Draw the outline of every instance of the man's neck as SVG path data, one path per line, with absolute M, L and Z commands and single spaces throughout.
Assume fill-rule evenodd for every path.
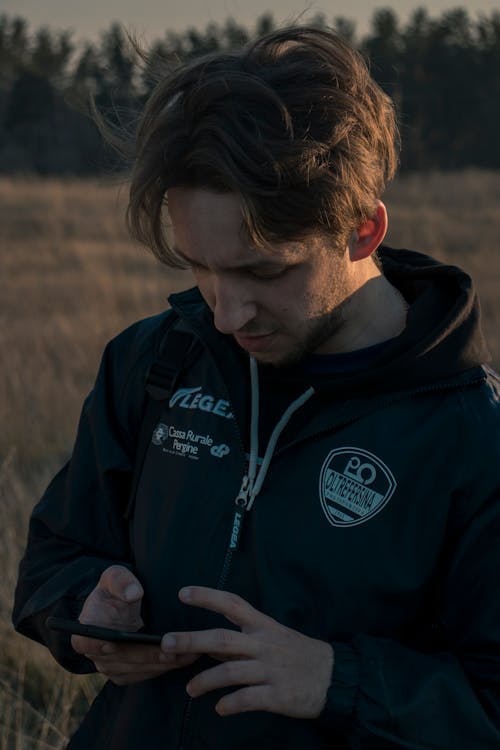
M 401 293 L 387 280 L 373 264 L 374 272 L 369 269 L 365 279 L 343 305 L 344 324 L 334 337 L 316 352 L 320 354 L 336 353 L 353 351 L 369 347 L 400 335 L 405 328 L 408 305 Z

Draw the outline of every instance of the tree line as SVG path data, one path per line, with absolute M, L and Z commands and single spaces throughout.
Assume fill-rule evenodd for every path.
M 424 8 L 417 8 L 404 26 L 391 8 L 381 9 L 374 12 L 368 34 L 358 39 L 354 22 L 340 16 L 329 21 L 320 13 L 307 23 L 333 26 L 369 59 L 373 76 L 395 100 L 400 120 L 403 145 L 402 170 L 454 169 L 472 166 L 500 169 L 500 11 L 472 19 L 464 8 L 455 8 L 434 19 Z M 122 27 L 115 23 L 102 33 L 98 42 L 76 45 L 70 32 L 43 27 L 31 33 L 24 18 L 0 15 L 0 172 L 87 175 L 111 168 L 111 156 L 92 120 L 81 110 L 91 91 L 99 110 L 120 126 L 130 124 L 152 89 L 153 75 L 148 65 L 141 64 Z M 169 30 L 146 51 L 179 62 L 212 51 L 233 49 L 277 27 L 272 13 L 265 13 L 250 30 L 230 18 L 223 24 L 209 23 L 203 31 L 190 28 L 180 34 Z

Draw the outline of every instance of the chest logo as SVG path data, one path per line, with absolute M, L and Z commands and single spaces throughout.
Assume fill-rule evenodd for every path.
M 188 388 L 178 388 L 169 400 L 169 407 L 179 407 L 184 409 L 199 410 L 211 413 L 227 419 L 233 419 L 229 401 L 202 392 L 202 386 Z
M 209 451 L 210 455 L 220 459 L 226 457 L 230 452 L 230 448 L 226 443 L 219 444 L 215 444 L 211 435 L 195 433 L 192 429 L 187 430 L 160 422 L 155 428 L 152 435 L 152 444 L 162 448 L 163 452 L 173 455 L 198 460 L 204 452 Z
M 395 478 L 387 466 L 373 454 L 363 449 L 352 447 L 341 447 L 330 452 L 322 465 L 319 482 L 319 493 L 322 508 L 329 522 L 334 526 L 345 527 L 358 525 L 368 520 L 381 511 L 392 497 L 397 485 Z

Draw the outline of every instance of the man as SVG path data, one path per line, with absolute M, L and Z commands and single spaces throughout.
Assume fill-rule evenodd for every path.
M 418 253 L 381 247 L 388 223 L 381 195 L 395 170 L 397 134 L 392 104 L 370 77 L 360 56 L 332 32 L 292 27 L 270 34 L 239 53 L 206 57 L 161 78 L 139 125 L 128 215 L 131 231 L 167 264 L 191 267 L 197 287 L 170 298 L 172 311 L 137 323 L 108 344 L 93 392 L 85 403 L 73 456 L 35 508 L 16 595 L 14 622 L 19 631 L 46 644 L 62 665 L 79 673 L 96 669 L 110 678 L 70 743 L 70 748 L 193 748 L 422 748 L 491 750 L 500 747 L 500 659 L 498 433 L 499 379 L 481 364 L 488 358 L 478 324 L 478 304 L 468 275 Z M 161 646 L 121 644 L 52 632 L 44 623 L 48 615 L 72 616 L 85 623 L 164 634 Z

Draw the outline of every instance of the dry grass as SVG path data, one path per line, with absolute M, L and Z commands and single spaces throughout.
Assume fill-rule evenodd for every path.
M 90 389 L 105 341 L 136 319 L 163 310 L 167 293 L 191 284 L 188 275 L 165 271 L 145 251 L 128 242 L 122 219 L 126 191 L 95 182 L 15 180 L 1 179 L 0 184 L 0 233 L 2 238 L 0 260 L 0 354 L 3 367 L 0 376 L 0 484 L 0 563 L 3 574 L 0 602 L 0 750 L 62 748 L 80 715 L 86 710 L 99 684 L 99 678 L 76 678 L 63 672 L 43 648 L 13 633 L 9 621 L 18 561 L 24 547 L 29 510 L 48 480 L 70 452 L 82 399 Z M 473 274 L 482 298 L 485 326 L 497 369 L 500 365 L 500 345 L 496 334 L 500 321 L 500 263 L 496 255 L 500 221 L 500 174 L 471 172 L 452 175 L 411 176 L 393 185 L 387 199 L 392 223 L 387 244 L 418 249 L 463 266 Z
M 4 179 L 0 184 L 0 230 L 3 234 L 0 282 L 1 314 L 5 322 L 0 331 L 0 348 L 7 371 L 0 381 L 0 404 L 2 423 L 8 425 L 8 433 L 0 436 L 0 456 L 12 445 L 18 446 L 23 461 L 45 461 L 67 452 L 82 397 L 91 385 L 103 346 L 113 334 L 138 318 L 164 309 L 166 295 L 172 288 L 179 288 L 181 274 L 169 274 L 143 250 L 128 243 L 123 224 L 123 191 L 90 182 L 35 181 L 15 182 Z

